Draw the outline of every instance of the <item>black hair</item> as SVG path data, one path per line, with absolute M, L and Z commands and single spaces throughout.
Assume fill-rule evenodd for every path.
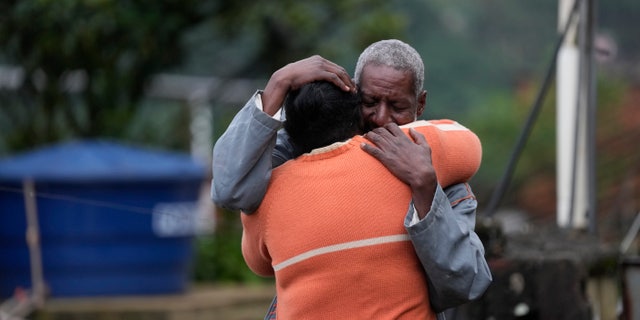
M 286 119 L 284 123 L 284 128 L 289 135 L 297 151 L 295 156 L 309 152 L 313 149 L 329 145 L 335 142 L 347 140 L 360 132 L 361 116 L 360 106 L 362 101 L 357 93 L 343 91 L 332 83 L 323 81 L 318 81 L 303 85 L 300 89 L 289 92 L 285 102 L 285 111 Z

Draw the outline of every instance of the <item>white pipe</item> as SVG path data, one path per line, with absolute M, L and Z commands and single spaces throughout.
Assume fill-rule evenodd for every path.
M 576 112 L 578 84 L 577 80 L 579 52 L 576 46 L 563 45 L 560 49 L 558 54 L 557 63 L 556 126 L 557 188 L 557 224 L 561 227 L 569 227 L 570 222 L 572 177 L 575 137 Z
M 586 121 L 584 109 L 579 107 L 584 101 L 579 101 L 580 87 L 580 49 L 577 43 L 577 27 L 580 19 L 574 19 L 567 32 L 564 42 L 559 50 L 557 59 L 556 90 L 556 123 L 557 197 L 557 225 L 564 228 L 585 228 L 587 223 L 586 215 L 588 202 L 587 195 L 588 188 L 586 157 Z M 568 20 L 575 0 L 559 0 L 558 28 L 562 33 Z M 579 131 L 575 129 L 579 123 Z

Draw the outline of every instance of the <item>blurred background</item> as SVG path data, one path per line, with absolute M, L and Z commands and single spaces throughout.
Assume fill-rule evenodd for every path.
M 397 1 L 327 0 L 323 1 L 121 0 L 9 0 L 0 2 L 0 160 L 12 158 L 40 148 L 72 141 L 103 139 L 141 148 L 189 155 L 202 170 L 202 188 L 196 194 L 206 227 L 193 231 L 193 256 L 189 260 L 189 284 L 216 284 L 269 285 L 271 280 L 258 278 L 247 269 L 241 256 L 239 215 L 206 203 L 211 148 L 233 117 L 256 90 L 263 88 L 271 74 L 285 64 L 317 54 L 344 66 L 351 75 L 360 52 L 373 41 L 397 37 L 415 47 L 423 57 L 426 69 L 427 108 L 422 118 L 453 118 L 477 133 L 483 144 L 483 165 L 471 183 L 479 202 L 479 222 L 507 167 L 549 65 L 555 60 L 554 49 L 558 36 L 558 0 L 518 1 L 499 0 L 469 1 L 413 0 Z M 640 207 L 640 113 L 640 44 L 638 40 L 640 2 L 631 0 L 597 1 L 595 28 L 596 161 L 595 165 L 597 229 L 591 234 L 600 244 L 618 246 L 629 230 Z M 556 224 L 556 128 L 555 89 L 553 85 L 542 101 L 541 108 L 498 209 L 516 213 L 518 232 L 547 228 Z M 6 185 L 0 193 L 24 193 Z M 105 202 L 122 204 L 117 195 Z M 131 208 L 119 209 L 136 215 Z M 0 214 L 9 215 L 5 206 Z

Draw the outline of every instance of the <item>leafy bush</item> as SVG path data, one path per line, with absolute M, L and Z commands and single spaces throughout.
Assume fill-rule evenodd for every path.
M 272 281 L 272 278 L 263 278 L 256 275 L 247 267 L 244 261 L 241 250 L 241 242 L 242 228 L 239 217 L 239 213 L 223 210 L 221 215 L 218 218 L 219 223 L 214 234 L 199 237 L 196 242 L 197 252 L 194 273 L 194 280 L 197 282 L 229 282 L 252 283 L 262 283 Z

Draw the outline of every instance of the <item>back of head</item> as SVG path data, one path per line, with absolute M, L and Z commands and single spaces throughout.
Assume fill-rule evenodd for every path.
M 376 42 L 367 47 L 361 54 L 357 62 L 355 70 L 354 78 L 357 85 L 361 84 L 361 78 L 362 72 L 365 66 L 370 64 L 375 65 L 379 65 L 391 67 L 397 70 L 401 70 L 409 72 L 413 75 L 414 81 L 414 90 L 416 94 L 422 91 L 424 83 L 424 64 L 420 55 L 413 47 L 406 43 L 396 39 L 389 39 Z
M 304 85 L 300 89 L 289 92 L 285 102 L 285 109 L 286 119 L 284 127 L 300 154 L 309 152 L 313 149 L 329 145 L 335 142 L 347 140 L 360 132 L 360 99 L 358 95 L 351 92 L 345 92 L 329 82 L 319 81 Z

